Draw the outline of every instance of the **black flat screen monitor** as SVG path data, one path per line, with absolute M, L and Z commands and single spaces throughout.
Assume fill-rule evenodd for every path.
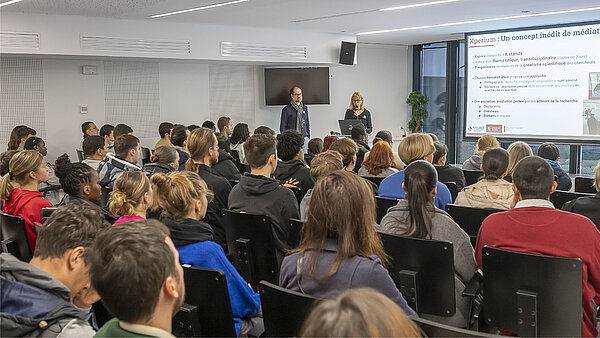
M 312 68 L 264 68 L 265 82 L 265 103 L 267 106 L 276 105 L 285 105 L 289 103 L 291 99 L 290 94 L 290 89 L 295 86 L 301 87 L 303 95 L 303 103 L 308 105 L 315 104 L 330 104 L 329 77 L 329 67 L 314 67 Z

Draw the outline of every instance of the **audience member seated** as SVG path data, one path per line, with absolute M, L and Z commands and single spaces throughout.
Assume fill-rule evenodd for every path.
M 214 134 L 216 131 L 216 126 L 214 122 L 209 120 L 207 120 L 202 123 L 201 127 L 210 129 L 211 130 L 212 130 Z
M 179 163 L 178 170 L 185 170 L 185 164 L 189 158 L 187 147 L 187 137 L 189 133 L 184 125 L 176 125 L 172 128 L 171 137 L 171 142 L 178 153 L 179 157 Z
M 366 181 L 358 176 L 344 171 L 337 171 L 319 179 L 312 192 L 307 218 L 304 224 L 302 242 L 292 255 L 285 257 L 281 267 L 279 283 L 281 287 L 321 298 L 332 297 L 334 292 L 359 287 L 370 287 L 379 291 L 396 303 L 408 314 L 416 315 L 398 290 L 385 267 L 387 263 L 387 257 L 375 228 L 376 221 L 375 200 Z
M 537 151 L 537 155 L 543 158 L 550 164 L 553 169 L 554 175 L 558 177 L 558 182 L 557 190 L 568 191 L 572 188 L 572 182 L 570 177 L 567 172 L 562 169 L 559 162 L 560 158 L 559 148 L 552 142 L 545 142 L 540 145 Z
M 595 175 L 594 186 L 597 192 L 595 196 L 589 197 L 581 197 L 577 199 L 567 202 L 563 205 L 562 210 L 568 211 L 583 215 L 589 218 L 594 222 L 598 229 L 600 229 L 600 163 L 594 168 Z
M 19 125 L 21 126 L 17 126 L 12 130 L 8 144 L 7 150 L 18 150 L 20 151 L 24 150 L 24 145 L 27 139 L 31 137 L 35 137 L 37 133 L 34 129 L 28 127 L 23 125 Z
M 143 165 L 142 172 L 150 179 L 152 175 L 156 173 L 168 173 L 179 169 L 179 154 L 175 148 L 168 146 L 160 146 L 155 149 L 154 153 L 150 157 L 150 162 Z
M 201 221 L 205 216 L 208 204 L 213 196 L 204 181 L 194 172 L 187 171 L 175 173 L 155 175 L 152 180 L 157 189 L 157 194 L 162 207 L 169 216 L 163 220 L 171 232 L 171 237 L 180 255 L 180 263 L 202 268 L 222 270 L 225 274 L 233 313 L 236 331 L 238 335 L 245 335 L 255 325 L 251 317 L 257 317 L 260 311 L 260 298 L 240 275 L 228 260 L 221 246 L 212 241 L 212 230 L 209 225 Z M 204 128 L 209 135 L 215 137 L 210 129 Z
M 93 284 L 97 289 L 107 310 L 116 317 L 106 323 L 94 337 L 172 337 L 172 317 L 179 311 L 185 296 L 185 288 L 183 270 L 179 262 L 179 255 L 170 238 L 168 229 L 155 219 L 146 221 L 130 221 L 127 226 L 113 227 L 101 233 L 94 244 L 89 255 L 90 265 L 90 274 Z
M 255 134 L 246 141 L 244 146 L 246 156 L 251 172 L 243 175 L 240 179 L 240 183 L 234 186 L 229 196 L 228 204 L 229 210 L 265 215 L 270 217 L 273 223 L 273 232 L 275 245 L 278 250 L 279 261 L 290 248 L 288 240 L 290 218 L 299 218 L 298 202 L 290 189 L 281 186 L 277 180 L 271 178 L 277 166 L 277 142 L 274 136 L 259 134 Z
M 18 150 L 8 150 L 0 154 L 0 183 L 5 174 L 6 175 L 10 171 L 9 168 L 9 163 L 13 156 L 19 152 Z
M 401 199 L 397 205 L 389 209 L 387 214 L 383 217 L 380 227 L 381 232 L 395 235 L 434 240 L 450 241 L 453 245 L 455 280 L 455 291 L 456 313 L 452 317 L 428 316 L 429 319 L 446 324 L 464 328 L 468 326 L 470 307 L 470 301 L 461 296 L 466 285 L 476 272 L 477 268 L 469 236 L 454 221 L 446 212 L 435 208 L 433 201 L 436 191 L 437 173 L 434 167 L 428 162 L 419 159 L 408 165 L 405 170 L 405 179 L 402 187 L 406 194 L 406 199 Z
M 200 126 L 193 124 L 189 124 L 191 125 L 188 125 L 187 129 L 190 133 L 194 130 L 200 128 Z
M 387 130 L 380 130 L 375 136 L 373 140 L 373 145 L 374 145 L 380 140 L 387 142 L 393 150 L 393 136 L 391 132 Z M 394 160 L 396 164 L 395 168 L 399 170 L 402 170 L 406 166 L 402 161 L 399 156 L 398 153 L 393 151 Z M 367 157 L 369 153 L 367 153 L 366 155 L 365 153 L 365 158 Z
M 373 147 L 363 162 L 362 166 L 358 171 L 358 175 L 365 177 L 379 177 L 383 178 L 398 172 L 391 147 L 387 142 L 379 141 Z
M 59 207 L 46 221 L 39 234 L 38 244 L 30 263 L 24 262 L 7 253 L 0 254 L 0 269 L 2 289 L 0 330 L 5 337 L 43 336 L 80 337 L 92 337 L 95 332 L 85 319 L 92 303 L 100 299 L 90 285 L 88 254 L 97 234 L 109 226 L 97 207 L 80 204 L 67 207 Z M 135 262 L 125 269 L 130 269 L 139 263 Z M 146 280 L 135 288 L 148 284 Z M 124 285 L 112 284 L 121 289 Z
M 336 141 L 328 148 L 341 154 L 344 167 L 343 170 L 350 172 L 355 173 L 354 169 L 355 167 L 358 148 L 356 144 L 352 139 L 348 138 L 344 138 Z M 373 196 L 377 196 L 378 185 L 368 180 L 363 178 L 363 179 L 369 183 L 373 192 Z
M 47 156 L 47 150 L 45 142 L 41 138 L 37 137 L 31 137 L 26 140 L 24 147 L 24 150 L 34 150 L 39 152 L 43 157 Z M 51 186 L 55 186 L 59 185 L 59 181 L 55 174 L 53 165 L 44 159 L 45 164 L 48 168 L 48 180 L 45 182 L 41 182 L 37 189 L 47 188 Z M 53 204 L 58 204 L 61 198 L 61 194 L 59 190 L 50 190 L 52 191 L 47 191 L 44 197 L 46 200 Z
M 216 136 L 218 137 L 222 137 L 223 139 L 226 143 L 228 147 L 229 147 L 231 143 L 230 141 L 231 135 L 233 131 L 233 125 L 230 117 L 222 116 L 217 120 L 217 125 L 219 133 L 220 134 Z
M 329 150 L 319 154 L 313 158 L 313 165 L 310 169 L 310 174 L 314 182 L 323 177 L 335 171 L 343 170 L 343 157 L 338 151 Z M 300 204 L 300 212 L 301 220 L 306 220 L 306 216 L 311 197 L 312 189 L 309 189 L 304 196 Z
M 43 198 L 42 194 L 38 190 L 38 184 L 48 181 L 48 168 L 42 156 L 38 151 L 32 150 L 24 150 L 14 155 L 9 163 L 9 173 L 5 174 L 0 185 L 0 197 L 4 202 L 2 207 L 2 211 L 8 214 L 22 217 L 25 221 L 28 238 L 32 252 L 35 252 L 37 236 L 35 227 L 35 223 L 41 223 L 41 209 L 52 206 L 52 204 Z
M 370 151 L 370 148 L 367 142 L 368 142 L 367 134 L 365 126 L 361 123 L 360 123 L 352 127 L 351 133 L 351 137 L 353 141 L 357 144 L 358 150 L 356 157 L 356 164 L 354 168 L 354 172 L 357 173 L 362 166 L 362 163 L 365 157 L 365 154 Z
M 309 140 L 308 145 L 308 154 L 304 154 L 304 158 L 306 162 L 306 163 L 309 167 L 311 166 L 311 162 L 314 157 L 322 151 L 323 145 L 323 140 L 319 138 L 314 138 Z
M 214 241 L 226 248 L 226 237 L 225 228 L 223 223 L 221 210 L 228 208 L 228 201 L 231 190 L 231 185 L 226 179 L 213 173 L 210 167 L 217 163 L 218 157 L 218 147 L 216 138 L 213 132 L 207 128 L 200 128 L 193 131 L 188 138 L 188 148 L 191 156 L 186 165 L 186 170 L 196 172 L 214 194 L 214 200 L 208 204 L 208 211 L 204 219 L 212 228 L 214 232 Z
M 118 218 L 114 225 L 118 225 L 131 220 L 146 219 L 146 215 L 147 209 L 153 204 L 153 192 L 149 180 L 146 175 L 139 171 L 131 171 L 123 174 L 115 181 L 114 188 L 110 194 L 110 198 L 108 204 L 108 208 L 111 213 Z
M 456 185 L 459 192 L 466 185 L 466 181 L 463 173 L 461 169 L 451 165 L 446 162 L 447 158 L 447 153 L 448 149 L 446 145 L 439 142 L 434 142 L 435 150 L 433 157 L 433 164 L 437 172 L 438 176 L 438 181 L 446 183 L 449 182 L 454 182 Z
M 323 146 L 321 150 L 321 152 L 325 152 L 325 151 L 329 150 L 330 146 L 339 139 L 337 136 L 329 135 L 331 136 L 326 136 L 323 141 Z
M 422 133 L 415 133 L 409 135 L 402 140 L 399 145 L 398 150 L 399 155 L 402 161 L 408 165 L 414 161 L 419 160 L 425 160 L 430 163 L 433 161 L 433 155 L 435 151 L 435 147 L 432 139 L 430 135 Z M 398 172 L 385 178 L 379 185 L 378 196 L 391 199 L 401 199 L 405 198 L 405 193 L 402 187 L 404 180 L 404 169 Z M 436 185 L 437 191 L 434 200 L 435 206 L 444 211 L 446 204 L 452 203 L 452 197 L 446 185 L 438 181 Z
M 370 288 L 358 288 L 345 291 L 334 299 L 322 301 L 312 311 L 305 321 L 300 336 L 305 337 L 421 337 L 422 334 L 419 329 L 404 313 L 401 308 L 387 297 Z
M 113 126 L 109 124 L 104 124 L 100 129 L 100 131 L 99 136 L 103 137 L 108 150 L 112 150 L 114 147 L 114 142 L 115 138 L 114 135 L 114 126 Z
M 263 134 L 273 136 L 275 137 L 276 135 L 275 131 L 272 129 L 266 126 L 260 126 L 256 128 L 255 129 L 253 133 L 254 135 L 259 134 Z
M 300 133 L 294 130 L 286 130 L 277 136 L 277 155 L 280 159 L 274 173 L 274 177 L 282 183 L 292 181 L 297 188 L 299 188 L 302 196 L 310 189 L 314 186 L 314 182 L 310 175 L 310 169 L 306 167 L 304 160 L 304 154 L 302 149 L 304 144 L 304 139 Z
M 97 170 L 101 162 L 104 158 L 108 152 L 108 147 L 107 147 L 105 139 L 100 136 L 96 135 L 94 136 L 89 136 L 83 139 L 82 146 L 83 154 L 85 158 L 82 162 Z
M 519 161 L 514 170 L 513 177 L 516 204 L 513 209 L 492 214 L 485 219 L 479 231 L 475 251 L 477 262 L 480 267 L 482 263 L 482 248 L 486 245 L 506 249 L 535 254 L 580 258 L 583 263 L 583 288 L 582 301 L 583 311 L 582 336 L 596 337 L 595 309 L 591 302 L 594 296 L 600 294 L 600 233 L 591 220 L 583 216 L 555 209 L 549 200 L 549 196 L 556 188 L 553 169 L 542 157 L 530 156 Z
M 241 174 L 238 169 L 234 162 L 234 160 L 228 150 L 229 146 L 227 142 L 223 141 L 218 143 L 219 148 L 218 151 L 218 158 L 217 162 L 211 168 L 213 173 L 226 179 L 230 181 L 240 180 Z M 220 147 L 227 147 L 227 150 Z
M 98 136 L 99 134 L 99 130 L 97 126 L 96 126 L 94 122 L 88 121 L 89 122 L 85 122 L 81 125 L 82 133 L 83 133 L 82 142 L 83 144 L 83 140 L 90 136 Z
M 125 124 L 117 124 L 115 127 L 113 132 L 115 141 L 119 136 L 126 135 L 132 135 L 133 133 L 133 129 L 129 126 Z
M 482 158 L 482 169 L 485 175 L 476 183 L 466 187 L 459 193 L 454 204 L 456 205 L 477 208 L 498 209 L 502 209 L 506 210 L 510 209 L 514 199 L 513 185 L 502 178 L 506 175 L 509 159 L 509 155 L 507 151 L 502 148 L 494 148 L 486 150 Z
M 516 165 L 522 158 L 533 155 L 531 148 L 527 143 L 521 141 L 517 141 L 510 144 L 507 150 L 509 154 L 509 162 L 507 172 L 508 172 L 504 179 L 509 182 L 512 182 L 512 174 Z
M 115 151 L 115 156 L 111 153 L 107 153 L 103 160 L 99 164 L 98 169 L 101 187 L 105 188 L 112 189 L 115 181 L 119 176 L 125 172 L 132 171 L 141 171 L 141 168 L 137 164 L 140 158 L 141 152 L 140 143 L 138 138 L 132 135 L 123 135 L 116 138 L 114 147 Z
M 155 150 L 159 148 L 160 147 L 172 147 L 173 145 L 171 142 L 171 132 L 173 128 L 174 127 L 172 123 L 168 122 L 162 122 L 159 126 L 159 130 L 160 140 L 156 143 L 154 148 Z
M 238 157 L 239 162 L 243 164 L 247 164 L 245 157 L 243 146 L 245 141 L 250 137 L 250 131 L 248 125 L 245 123 L 239 123 L 234 127 L 230 142 L 230 150 L 234 150 L 237 151 L 239 158 Z
M 494 136 L 490 135 L 484 135 L 478 139 L 475 152 L 472 156 L 463 163 L 462 170 L 481 170 L 481 164 L 483 155 L 487 150 L 492 148 L 496 148 L 500 146 L 498 140 Z

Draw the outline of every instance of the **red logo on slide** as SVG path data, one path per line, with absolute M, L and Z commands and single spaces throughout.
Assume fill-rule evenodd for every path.
M 491 133 L 502 133 L 503 127 L 502 129 L 502 125 L 496 124 L 489 124 L 487 125 L 486 126 L 486 132 Z

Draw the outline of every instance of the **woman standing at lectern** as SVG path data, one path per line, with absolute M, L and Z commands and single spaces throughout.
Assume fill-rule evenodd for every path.
M 349 110 L 348 108 L 346 111 L 344 120 L 360 120 L 366 128 L 367 133 L 371 133 L 372 131 L 371 113 L 366 109 L 364 107 L 364 98 L 360 92 L 356 92 L 352 94 Z

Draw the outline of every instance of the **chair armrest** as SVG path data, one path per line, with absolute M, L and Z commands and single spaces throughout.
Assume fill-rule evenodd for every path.
M 43 194 L 50 191 L 53 191 L 62 189 L 62 186 L 60 185 L 52 185 L 39 189 L 39 192 Z
M 477 270 L 476 272 L 466 285 L 464 291 L 463 289 L 462 295 L 465 297 L 469 297 L 473 298 L 477 297 L 482 290 L 483 284 L 483 276 L 481 272 L 481 270 Z

